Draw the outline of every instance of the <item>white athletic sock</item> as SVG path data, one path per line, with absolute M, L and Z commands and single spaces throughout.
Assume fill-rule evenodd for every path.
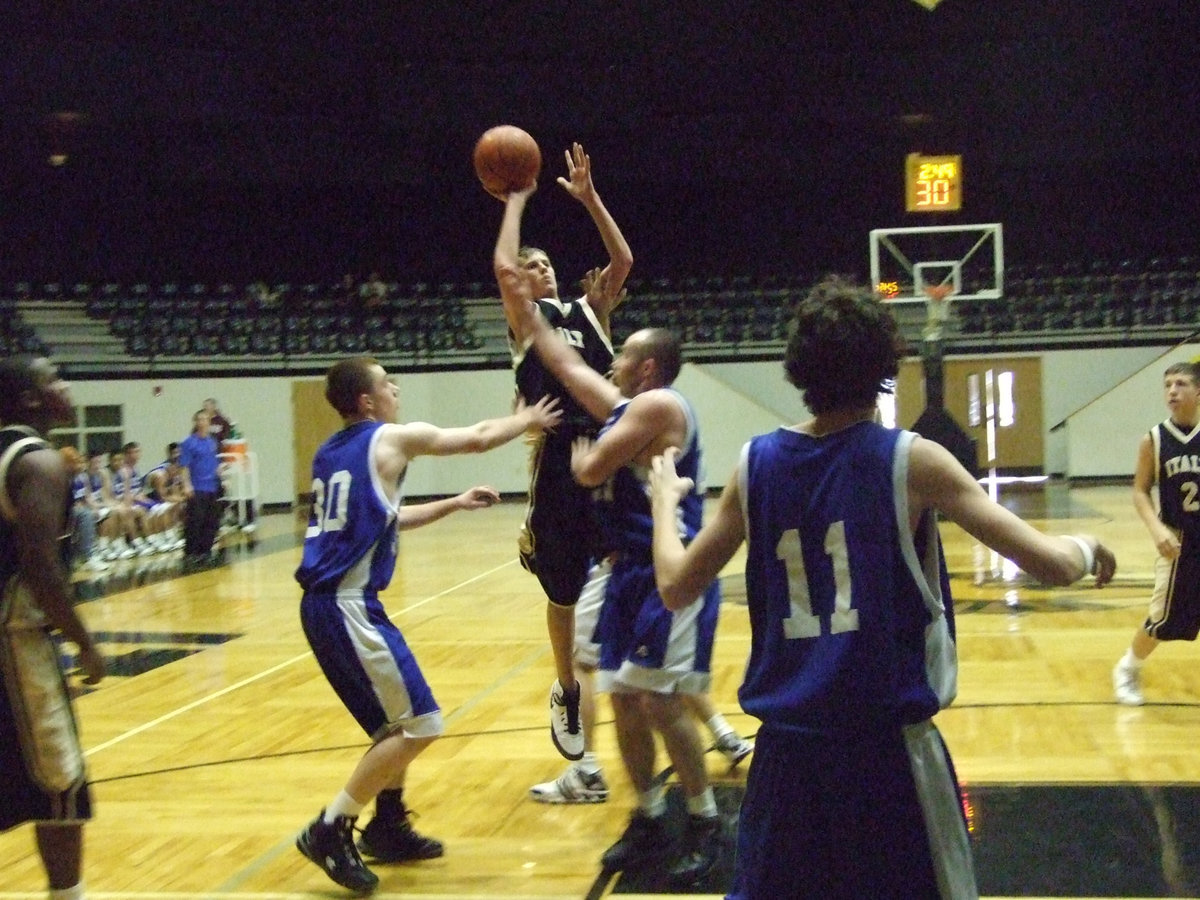
M 714 739 L 718 739 L 724 735 L 734 733 L 734 729 L 730 726 L 722 714 L 717 712 L 705 723 L 707 727 Z
M 593 775 L 601 771 L 601 766 L 594 752 L 590 751 L 585 751 L 584 755 L 576 764 L 579 770 L 589 775 Z
M 1125 668 L 1135 669 L 1140 669 L 1145 663 L 1146 659 L 1140 659 L 1134 655 L 1132 649 L 1128 649 L 1125 654 L 1121 659 L 1119 665 Z
M 82 880 L 73 887 L 58 889 L 50 888 L 48 897 L 52 900 L 85 900 L 85 893 Z
M 356 819 L 364 808 L 365 804 L 359 802 L 343 790 L 338 795 L 326 808 L 323 821 L 327 824 L 332 824 L 338 816 L 348 816 Z
M 712 787 L 708 786 L 701 794 L 687 798 L 688 813 L 693 816 L 705 818 L 714 818 L 719 814 L 715 801 L 715 797 Z
M 666 806 L 665 795 L 662 786 L 654 786 L 649 790 L 639 794 L 638 806 L 642 813 L 651 818 L 657 818 L 665 814 Z

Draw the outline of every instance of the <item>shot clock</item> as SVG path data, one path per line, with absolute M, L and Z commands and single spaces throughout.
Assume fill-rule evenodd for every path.
M 905 172 L 906 196 L 906 211 L 935 213 L 961 210 L 962 192 L 962 168 L 960 155 L 926 156 L 911 152 L 906 158 Z

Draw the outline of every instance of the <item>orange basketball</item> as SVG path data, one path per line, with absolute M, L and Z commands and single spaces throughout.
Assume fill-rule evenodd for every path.
M 485 189 L 490 193 L 501 196 L 528 187 L 536 181 L 541 165 L 540 149 L 532 136 L 521 128 L 511 125 L 498 125 L 487 130 L 476 143 L 473 156 L 475 171 Z

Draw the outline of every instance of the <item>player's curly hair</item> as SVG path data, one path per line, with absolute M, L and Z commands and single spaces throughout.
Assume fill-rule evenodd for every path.
M 784 362 L 787 380 L 801 390 L 805 404 L 813 414 L 821 414 L 844 408 L 860 408 L 872 405 L 878 393 L 893 393 L 904 341 L 888 308 L 869 290 L 839 276 L 828 276 L 815 285 L 793 310 Z

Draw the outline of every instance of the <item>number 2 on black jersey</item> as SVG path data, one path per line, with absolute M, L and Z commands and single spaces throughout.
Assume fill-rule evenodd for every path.
M 1190 513 L 1200 511 L 1200 503 L 1197 499 L 1198 489 L 1197 481 L 1189 481 L 1181 483 L 1180 488 L 1183 498 L 1181 502 L 1183 511 Z

